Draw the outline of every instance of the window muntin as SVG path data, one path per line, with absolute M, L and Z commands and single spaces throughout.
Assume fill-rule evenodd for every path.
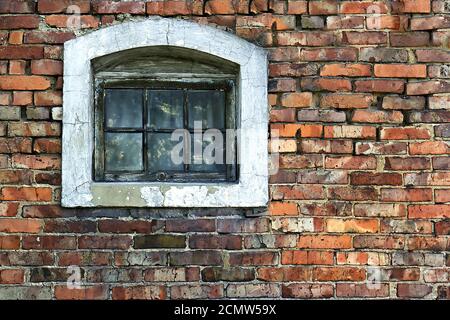
M 96 84 L 96 112 L 94 178 L 97 182 L 120 181 L 214 182 L 218 181 L 233 182 L 237 180 L 237 170 L 236 161 L 228 164 L 230 157 L 226 155 L 226 151 L 235 153 L 235 137 L 227 136 L 227 129 L 236 129 L 235 94 L 235 84 L 233 80 L 191 79 L 183 81 L 125 80 L 97 79 Z M 211 129 L 221 133 L 223 149 L 217 150 L 219 155 L 212 153 L 215 159 L 219 158 L 218 163 L 210 163 L 198 157 L 200 148 L 202 156 L 205 150 L 214 140 Z M 172 131 L 185 128 L 186 134 L 183 138 L 184 163 L 174 163 L 171 158 L 171 150 L 182 141 L 171 141 Z M 193 125 L 201 125 L 200 130 Z

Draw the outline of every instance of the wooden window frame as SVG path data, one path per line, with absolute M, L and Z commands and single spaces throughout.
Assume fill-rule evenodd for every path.
M 183 90 L 184 94 L 183 118 L 184 122 L 183 128 L 176 129 L 188 129 L 191 134 L 195 131 L 188 128 L 187 90 L 221 90 L 225 92 L 225 130 L 220 130 L 224 136 L 224 147 L 228 142 L 227 129 L 236 130 L 237 117 L 236 106 L 236 80 L 228 77 L 207 78 L 199 77 L 154 79 L 142 78 L 110 78 L 108 76 L 95 78 L 95 96 L 94 161 L 93 180 L 97 182 L 177 182 L 181 183 L 200 182 L 237 182 L 239 167 L 237 161 L 236 135 L 235 135 L 228 151 L 225 146 L 224 159 L 230 159 L 225 152 L 229 151 L 233 153 L 233 163 L 224 163 L 226 169 L 224 173 L 214 172 L 195 172 L 189 171 L 189 164 L 184 164 L 184 172 L 163 171 L 157 172 L 148 172 L 147 142 L 147 134 L 152 132 L 159 133 L 170 133 L 175 129 L 151 129 L 147 126 L 148 102 L 148 90 Z M 143 133 L 143 172 L 106 172 L 105 167 L 105 132 L 132 133 Z M 129 128 L 107 129 L 105 123 L 105 94 L 107 89 L 143 89 L 143 129 Z M 189 140 L 184 138 L 185 144 Z M 202 132 L 210 128 L 205 128 Z

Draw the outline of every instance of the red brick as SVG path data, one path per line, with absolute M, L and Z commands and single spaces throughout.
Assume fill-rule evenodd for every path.
M 402 175 L 397 173 L 378 173 L 360 172 L 356 172 L 351 174 L 351 185 L 402 185 Z
M 155 1 L 147 2 L 147 11 L 146 9 L 147 14 L 152 15 L 172 16 L 177 15 L 202 14 L 202 7 L 193 3 L 189 3 L 185 1 L 174 1 L 168 0 L 170 1 Z M 213 9 L 217 9 L 215 5 Z M 205 9 L 206 12 L 206 6 Z
M 410 32 L 406 33 L 390 33 L 390 42 L 391 46 L 396 47 L 420 47 L 429 46 L 430 42 L 430 36 L 428 32 Z
M 37 106 L 55 106 L 62 105 L 62 93 L 59 91 L 46 91 L 44 92 L 35 92 L 34 95 L 34 104 Z
M 13 16 L 2 16 L 2 18 L 0 21 L 0 29 L 34 29 L 38 28 L 40 19 L 39 20 L 39 16 L 33 15 L 15 15 Z
M 285 298 L 300 298 L 304 299 L 321 298 L 332 298 L 334 291 L 332 284 L 321 284 L 295 283 L 290 284 L 282 286 L 282 296 Z
M 13 219 L 1 218 L 0 232 L 9 233 L 38 233 L 42 230 L 43 224 L 42 220 L 32 219 Z
M 45 17 L 45 22 L 50 26 L 60 28 L 66 28 L 69 26 L 71 17 L 70 15 L 53 15 Z M 80 15 L 79 25 L 81 29 L 93 28 L 97 28 L 99 25 L 99 21 L 97 17 L 86 15 Z
M 51 201 L 52 195 L 52 188 L 41 187 L 37 188 L 31 187 L 3 187 L 1 190 L 1 199 L 8 201 L 14 200 L 37 201 Z
M 23 45 L 21 46 L 4 46 L 0 47 L 0 59 L 38 59 L 43 57 L 43 48 L 36 46 L 29 46 Z
M 446 50 L 440 50 L 434 49 L 428 50 L 430 49 L 425 49 L 423 50 L 416 50 L 417 61 L 420 62 L 450 62 L 450 53 Z
M 356 16 L 329 16 L 331 17 L 327 17 L 327 29 L 333 30 L 352 29 L 363 29 L 364 27 L 364 23 L 365 19 L 364 17 Z
M 11 217 L 16 216 L 18 211 L 19 203 L 8 202 L 4 202 L 0 204 L 0 217 Z
M 39 0 L 38 5 L 38 11 L 41 13 L 69 13 L 71 12 L 67 12 L 68 7 L 75 5 L 80 9 L 80 13 L 88 13 L 90 10 L 90 0 Z
M 359 110 L 355 110 L 354 114 L 353 112 L 352 122 L 363 123 L 403 123 L 403 114 L 398 111 L 379 111 Z
M 390 236 L 368 235 L 358 235 L 354 237 L 353 242 L 354 248 L 359 248 L 382 249 L 386 250 L 390 249 L 404 249 L 405 245 L 405 238 L 402 236 Z
M 338 2 L 335 0 L 326 0 L 324 1 L 309 1 L 309 14 L 312 15 L 328 15 L 337 14 L 338 12 Z
M 332 45 L 335 41 L 335 37 L 333 34 L 324 32 L 314 32 L 280 32 L 276 34 L 276 41 L 279 46 L 323 46 Z M 294 60 L 299 57 L 300 52 L 293 48 L 292 47 L 293 52 L 292 56 Z
M 256 16 L 238 16 L 236 20 L 236 27 L 255 27 L 264 28 L 281 31 L 286 30 L 291 30 L 295 29 L 295 16 L 289 16 L 275 15 L 268 13 L 264 13 Z
M 391 202 L 423 202 L 432 201 L 433 196 L 432 195 L 432 189 L 381 189 L 381 200 Z
M 326 64 L 322 69 L 320 75 L 323 76 L 339 76 L 358 77 L 371 76 L 371 69 L 370 65 L 362 64 Z
M 383 32 L 371 31 L 358 32 L 356 31 L 342 31 L 342 37 L 339 41 L 344 45 L 387 45 L 388 41 L 387 33 Z
M 384 283 L 374 286 L 370 286 L 366 284 L 346 283 L 336 283 L 336 296 L 338 297 L 353 298 L 357 297 L 362 299 L 367 298 L 389 298 L 389 285 Z
M 25 155 L 17 154 L 13 155 L 12 162 L 13 167 L 18 168 L 40 169 L 42 170 L 57 169 L 61 169 L 61 160 L 59 156 L 34 155 Z
M 276 186 L 273 191 L 273 196 L 272 194 L 274 200 L 279 200 L 283 199 L 288 200 L 294 200 L 317 199 L 324 199 L 325 195 L 324 191 L 322 186 L 310 185 L 297 185 L 293 186 Z
M 366 273 L 365 269 L 352 267 L 319 267 L 313 269 L 313 275 L 312 277 L 313 281 L 361 281 L 366 279 Z
M 25 74 L 27 62 L 22 60 L 11 60 L 9 66 L 9 74 L 14 75 L 18 75 Z
M 269 208 L 269 210 L 270 214 L 275 216 L 282 215 L 297 215 L 298 211 L 297 204 L 292 202 L 271 202 Z
M 0 138 L 0 153 L 31 153 L 31 139 L 29 138 Z
M 377 64 L 374 68 L 374 72 L 376 77 L 399 78 L 427 78 L 427 69 L 426 65 L 416 65 L 382 64 Z
M 394 96 L 385 96 L 383 100 L 382 109 L 404 110 L 421 110 L 425 108 L 425 97 L 406 97 L 398 96 L 392 95 Z
M 428 139 L 431 137 L 430 131 L 426 128 L 408 127 L 404 127 L 402 128 L 382 128 L 380 131 L 380 138 L 383 140 L 407 140 Z
M 430 13 L 431 11 L 431 1 L 429 0 L 401 0 L 403 1 L 399 2 L 399 7 L 397 8 L 398 12 L 405 13 Z
M 270 121 L 273 122 L 295 122 L 296 120 L 296 110 L 292 108 L 288 108 L 290 109 L 282 109 L 278 110 L 272 109 L 270 112 Z
M 374 99 L 373 95 L 353 94 L 330 94 L 326 95 L 323 95 L 320 101 L 320 107 L 329 107 L 341 109 L 354 109 L 367 108 L 373 103 Z
M 171 299 L 175 299 L 177 300 L 182 299 L 186 300 L 187 299 L 216 299 L 224 297 L 224 290 L 223 285 L 210 285 L 192 284 L 190 285 L 175 285 L 170 287 L 170 295 Z M 229 285 L 226 289 L 230 289 L 233 285 Z
M 402 16 L 382 16 L 370 17 L 370 16 L 366 18 L 367 29 L 374 30 L 387 29 L 399 31 L 400 30 L 404 30 L 408 29 L 408 21 L 409 21 L 408 17 Z
M 304 267 L 266 267 L 262 268 L 258 268 L 257 275 L 257 279 L 264 281 L 289 282 L 294 281 L 306 281 L 310 280 L 311 276 L 311 270 Z
M 13 99 L 12 103 L 13 105 L 22 106 L 29 105 L 33 103 L 33 96 L 32 92 L 21 91 L 17 91 L 13 93 Z
M 12 137 L 17 136 L 60 136 L 61 131 L 60 124 L 52 122 L 15 122 L 9 124 L 8 129 L 8 135 Z
M 440 190 L 435 190 L 435 199 L 437 203 L 450 202 L 450 189 L 444 189 Z
M 397 80 L 360 80 L 355 82 L 355 92 L 369 92 L 390 93 L 403 93 L 405 84 L 403 81 Z
M 410 157 L 406 158 L 394 157 L 386 157 L 384 167 L 385 170 L 401 170 L 405 171 L 410 170 L 427 170 L 431 169 L 431 162 L 429 158 Z
M 205 13 L 208 14 L 212 15 L 217 14 L 235 14 L 237 10 L 236 5 L 236 1 L 230 0 L 211 0 L 206 3 L 205 8 Z
M 20 245 L 20 238 L 19 236 L 11 235 L 4 235 L 0 236 L 0 249 L 3 250 L 15 250 L 19 249 Z
M 98 1 L 93 4 L 93 12 L 101 14 L 122 14 L 126 13 L 133 14 L 145 14 L 145 2 L 141 1 L 127 2 L 103 1 Z
M 324 249 L 348 249 L 352 247 L 352 238 L 348 235 L 302 235 L 299 237 L 298 248 Z
M 104 266 L 109 265 L 112 258 L 111 252 L 104 252 L 96 251 L 88 250 L 90 251 L 64 252 L 58 252 L 58 265 L 63 266 L 75 265 L 82 266 Z
M 443 237 L 421 237 L 415 236 L 417 237 L 410 237 L 408 240 L 408 249 L 412 251 L 419 250 L 442 251 L 448 250 L 448 247 L 447 238 Z
M 379 230 L 379 223 L 377 219 L 326 219 L 325 231 L 331 233 L 377 233 Z
M 293 1 L 288 1 L 288 14 L 294 14 L 298 15 L 305 14 L 308 12 L 308 3 L 309 2 L 305 1 L 291 0 Z
M 327 140 L 311 140 L 313 139 L 307 140 L 303 139 L 300 142 L 300 149 L 302 153 L 336 153 L 340 154 L 345 153 L 353 153 L 353 145 L 351 141 L 345 140 L 337 140 L 333 141 Z
M 350 138 L 367 139 L 376 138 L 376 128 L 369 126 L 352 126 L 345 125 L 341 126 L 324 126 L 324 138 Z
M 412 18 L 411 21 L 411 30 L 415 31 L 416 30 L 425 30 L 442 29 L 449 28 L 450 24 L 450 17 L 446 16 L 433 16 L 431 17 L 424 17 Z
M 0 76 L 0 89 L 3 90 L 43 90 L 48 89 L 51 85 L 49 80 L 43 77 L 39 76 Z
M 358 14 L 371 13 L 384 14 L 388 12 L 388 8 L 386 4 L 380 1 L 375 2 L 363 1 L 345 1 L 341 2 L 340 13 L 347 14 Z
M 65 285 L 56 285 L 54 291 L 55 289 L 55 298 L 58 300 L 103 300 L 108 298 L 108 286 L 103 285 L 93 286 L 86 286 L 80 289 L 76 289 L 69 288 Z
M 283 107 L 294 108 L 298 108 L 309 107 L 313 106 L 314 102 L 313 101 L 313 94 L 309 92 L 304 92 L 296 93 L 298 92 L 294 93 L 286 93 L 281 96 L 281 104 Z
M 409 149 L 411 155 L 415 155 L 436 154 L 450 154 L 450 143 L 442 141 L 426 141 L 428 142 L 424 142 L 410 143 Z
M 446 218 L 450 218 L 450 205 L 412 205 L 408 207 L 408 217 L 412 219 L 431 219 Z
M 24 270 L 18 269 L 3 269 L 5 270 L 0 270 L 0 284 L 19 284 L 24 283 Z
M 59 139 L 39 138 L 40 139 L 35 139 L 33 147 L 33 151 L 37 153 L 61 153 L 61 142 Z
M 408 83 L 407 86 L 407 94 L 410 95 L 425 95 L 437 93 L 445 93 L 450 92 L 450 81 L 436 80 L 433 80 L 429 81 L 412 83 Z
M 33 13 L 34 11 L 35 5 L 34 1 L 30 0 L 10 0 L 8 1 L 4 1 L 0 2 L 0 13 Z
M 357 50 L 354 48 L 326 48 L 324 49 L 303 49 L 301 53 L 301 57 L 303 61 L 356 61 L 357 57 Z
M 112 299 L 115 300 L 162 300 L 166 299 L 167 295 L 166 288 L 163 286 L 144 286 L 139 286 L 115 287 L 112 288 Z
M 74 32 L 51 31 L 31 31 L 25 33 L 24 43 L 31 44 L 38 44 L 42 43 L 55 44 L 62 44 L 69 40 L 75 38 Z
M 125 250 L 131 247 L 132 241 L 132 237 L 123 235 L 118 236 L 114 235 L 112 236 L 82 236 L 78 238 L 78 248 L 83 249 L 123 249 Z
M 345 186 L 347 187 L 328 187 L 328 196 L 330 199 L 350 201 L 355 200 L 355 201 L 372 200 L 378 200 L 378 193 L 374 188 L 368 187 L 360 188 L 362 187 L 351 187 Z
M 45 59 L 43 60 L 35 60 L 31 62 L 31 71 L 33 74 L 42 75 L 62 75 L 63 70 L 63 66 L 61 61 Z
M 417 284 L 399 283 L 397 286 L 397 293 L 398 297 L 403 298 L 422 298 L 426 296 L 432 292 L 432 287 L 428 285 L 422 284 Z
M 351 156 L 335 157 L 331 157 L 327 156 L 325 160 L 325 167 L 332 169 L 361 169 L 365 170 L 376 169 L 377 165 L 376 157 L 364 156 Z
M 289 265 L 289 264 L 300 265 L 332 265 L 334 262 L 334 258 L 333 252 L 327 251 L 316 251 L 290 250 L 288 251 L 283 251 L 281 258 L 281 263 Z

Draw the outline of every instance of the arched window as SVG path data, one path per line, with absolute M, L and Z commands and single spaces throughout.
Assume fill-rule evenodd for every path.
M 63 137 L 63 179 L 62 202 L 64 206 L 196 207 L 251 207 L 264 206 L 268 201 L 267 160 L 267 59 L 263 50 L 235 36 L 217 29 L 180 20 L 164 19 L 150 19 L 145 21 L 125 23 L 97 31 L 68 42 L 65 46 Z

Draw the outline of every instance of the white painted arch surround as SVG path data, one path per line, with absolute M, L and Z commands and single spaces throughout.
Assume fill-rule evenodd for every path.
M 212 27 L 176 19 L 151 18 L 146 20 L 123 23 L 96 31 L 65 43 L 64 50 L 64 82 L 62 176 L 62 207 L 110 207 L 115 206 L 132 207 L 262 207 L 268 204 L 268 149 L 267 56 L 266 51 L 234 35 Z M 150 46 L 174 46 L 192 49 L 211 54 L 240 65 L 238 95 L 240 118 L 237 125 L 241 129 L 240 142 L 237 147 L 240 159 L 240 171 L 238 183 L 142 183 L 94 182 L 92 177 L 94 140 L 93 78 L 91 60 L 106 55 L 124 50 Z

